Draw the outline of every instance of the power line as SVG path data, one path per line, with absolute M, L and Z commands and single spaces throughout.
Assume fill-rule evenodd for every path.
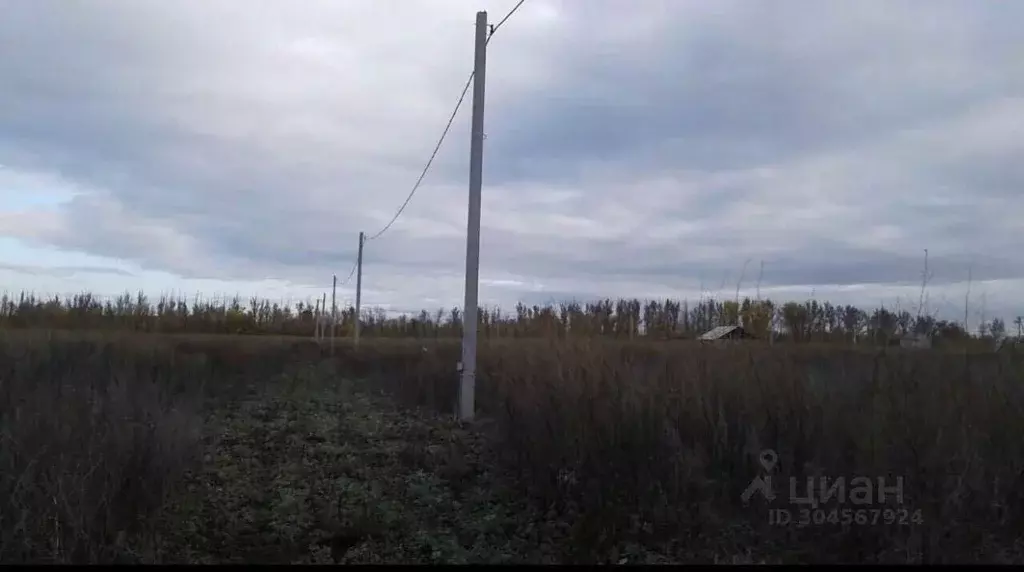
M 358 260 L 353 266 L 347 278 L 343 281 L 338 284 L 340 286 L 345 285 L 352 277 L 353 276 L 358 265 Z
M 469 88 L 472 83 L 473 73 L 471 73 L 462 91 L 454 110 L 451 114 L 445 127 L 430 157 L 408 196 L 389 223 L 377 233 L 366 238 L 366 240 L 373 240 L 379 237 L 390 228 L 402 213 L 421 184 L 427 174 L 443 143 L 464 100 Z
M 393 217 L 380 231 L 366 238 L 367 241 L 376 239 L 386 232 L 397 220 L 411 200 L 429 171 L 448 133 L 472 83 L 475 74 L 471 72 L 465 84 L 455 107 L 448 120 L 446 125 L 425 166 L 409 194 Z M 490 28 L 490 32 L 485 43 L 490 41 L 496 31 L 524 4 L 526 0 L 521 0 L 495 25 Z
M 488 43 L 498 29 L 521 7 L 525 2 L 525 0 L 520 0 L 496 25 L 494 25 L 490 28 L 490 32 L 485 43 L 485 45 Z

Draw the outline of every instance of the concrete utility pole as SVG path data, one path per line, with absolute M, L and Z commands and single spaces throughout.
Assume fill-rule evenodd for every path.
M 320 342 L 321 313 L 320 303 L 320 299 L 318 298 L 315 303 L 314 318 L 315 323 L 314 326 L 314 341 Z
M 332 304 L 330 332 L 330 351 L 332 356 L 334 355 L 335 347 L 335 335 L 337 319 L 336 320 L 337 309 L 336 300 L 337 274 L 333 275 L 332 294 L 331 298 Z
M 326 322 L 326 292 L 324 292 L 321 298 L 317 300 L 316 304 L 317 308 L 315 315 L 316 323 L 315 332 L 315 336 L 318 343 L 322 343 L 326 336 L 326 330 L 325 326 Z
M 354 335 L 353 339 L 355 348 L 358 348 L 360 339 L 361 313 L 361 287 L 362 267 L 364 238 L 364 234 L 361 230 L 359 236 L 357 262 L 357 278 L 354 323 Z
M 475 411 L 475 383 L 477 354 L 478 296 L 481 200 L 483 157 L 486 50 L 488 28 L 486 11 L 480 11 L 476 16 L 475 44 L 470 161 L 469 203 L 468 210 L 465 291 L 463 318 L 462 360 L 459 365 L 461 372 L 458 411 L 460 421 L 472 421 Z

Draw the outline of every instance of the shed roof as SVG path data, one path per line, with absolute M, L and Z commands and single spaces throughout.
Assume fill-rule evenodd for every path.
M 722 326 L 716 327 L 709 331 L 699 337 L 700 340 L 716 340 L 728 335 L 734 331 L 739 330 L 742 334 L 742 327 L 735 325 L 730 325 L 728 326 Z

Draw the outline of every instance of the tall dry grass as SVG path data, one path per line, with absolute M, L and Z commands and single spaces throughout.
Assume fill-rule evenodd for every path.
M 6 333 L 0 336 L 0 563 L 98 563 L 152 561 L 160 533 L 153 520 L 175 486 L 177 478 L 197 460 L 204 406 L 248 390 L 253 383 L 267 382 L 290 363 L 314 357 L 303 344 L 255 343 L 251 340 L 166 338 L 114 336 Z
M 748 345 L 708 347 L 686 342 L 633 344 L 588 341 L 492 343 L 481 346 L 478 385 L 480 414 L 496 420 L 508 465 L 518 473 L 529 495 L 572 522 L 578 561 L 588 561 L 624 539 L 684 552 L 714 542 L 792 562 L 1019 562 L 1024 555 L 1013 532 L 1024 525 L 1024 441 L 1024 358 L 1019 354 L 852 350 Z M 741 493 L 762 470 L 758 457 L 763 449 L 775 449 L 780 460 L 774 477 L 784 497 L 788 477 L 867 478 L 903 479 L 903 509 L 921 511 L 921 526 L 810 526 L 799 530 L 768 525 L 766 502 L 742 503 Z M 458 349 L 455 344 L 366 350 L 347 359 L 361 374 L 386 373 L 378 379 L 406 403 L 448 408 L 454 403 Z M 886 506 L 872 505 L 868 509 L 898 509 L 890 493 Z M 866 508 L 848 503 L 837 508 Z
M 753 559 L 802 562 L 1020 562 L 1023 554 L 1012 531 L 1021 529 L 1023 511 L 1024 355 L 853 349 L 745 344 L 714 348 L 688 342 L 615 342 L 586 339 L 494 341 L 480 347 L 478 404 L 509 470 L 522 485 L 523 493 L 569 525 L 569 561 L 589 562 L 631 543 L 685 558 L 688 553 L 754 554 Z M 0 560 L 4 562 L 97 563 L 141 559 L 158 544 L 154 516 L 198 451 L 196 430 L 210 405 L 279 381 L 288 368 L 323 358 L 325 347 L 285 338 L 7 334 L 0 336 Z M 768 526 L 766 501 L 741 502 L 741 492 L 760 473 L 759 454 L 769 448 L 779 453 L 775 482 L 810 476 L 903 479 L 903 508 L 922 511 L 922 526 L 812 526 L 800 529 Z M 342 341 L 337 346 L 338 371 L 369 379 L 404 403 L 451 411 L 456 395 L 458 343 L 445 341 L 366 340 L 358 352 Z

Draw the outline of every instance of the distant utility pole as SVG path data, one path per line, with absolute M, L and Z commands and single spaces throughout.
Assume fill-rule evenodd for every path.
M 486 48 L 488 27 L 486 10 L 476 14 L 475 49 L 471 133 L 469 198 L 467 232 L 465 295 L 463 315 L 463 330 L 461 372 L 458 413 L 460 421 L 472 421 L 475 411 L 475 383 L 477 352 L 477 339 L 481 200 L 483 157 Z
M 353 340 L 355 348 L 358 348 L 360 336 L 361 296 L 361 288 L 362 266 L 364 239 L 364 234 L 361 230 L 359 236 L 357 262 L 357 273 L 356 296 L 354 322 L 354 336 Z
M 337 287 L 337 274 L 333 275 L 332 294 L 331 298 L 332 304 L 330 332 L 330 351 L 332 356 L 334 355 L 335 343 L 335 335 L 337 319 L 336 289 Z
M 316 322 L 315 331 L 315 338 L 318 343 L 322 343 L 326 335 L 326 330 L 325 326 L 326 322 L 326 293 L 324 292 L 321 298 L 317 298 L 315 317 Z
M 315 324 L 314 325 L 314 338 L 319 344 L 320 340 L 320 331 L 322 318 L 321 317 L 321 302 L 318 297 L 315 304 L 314 317 Z

